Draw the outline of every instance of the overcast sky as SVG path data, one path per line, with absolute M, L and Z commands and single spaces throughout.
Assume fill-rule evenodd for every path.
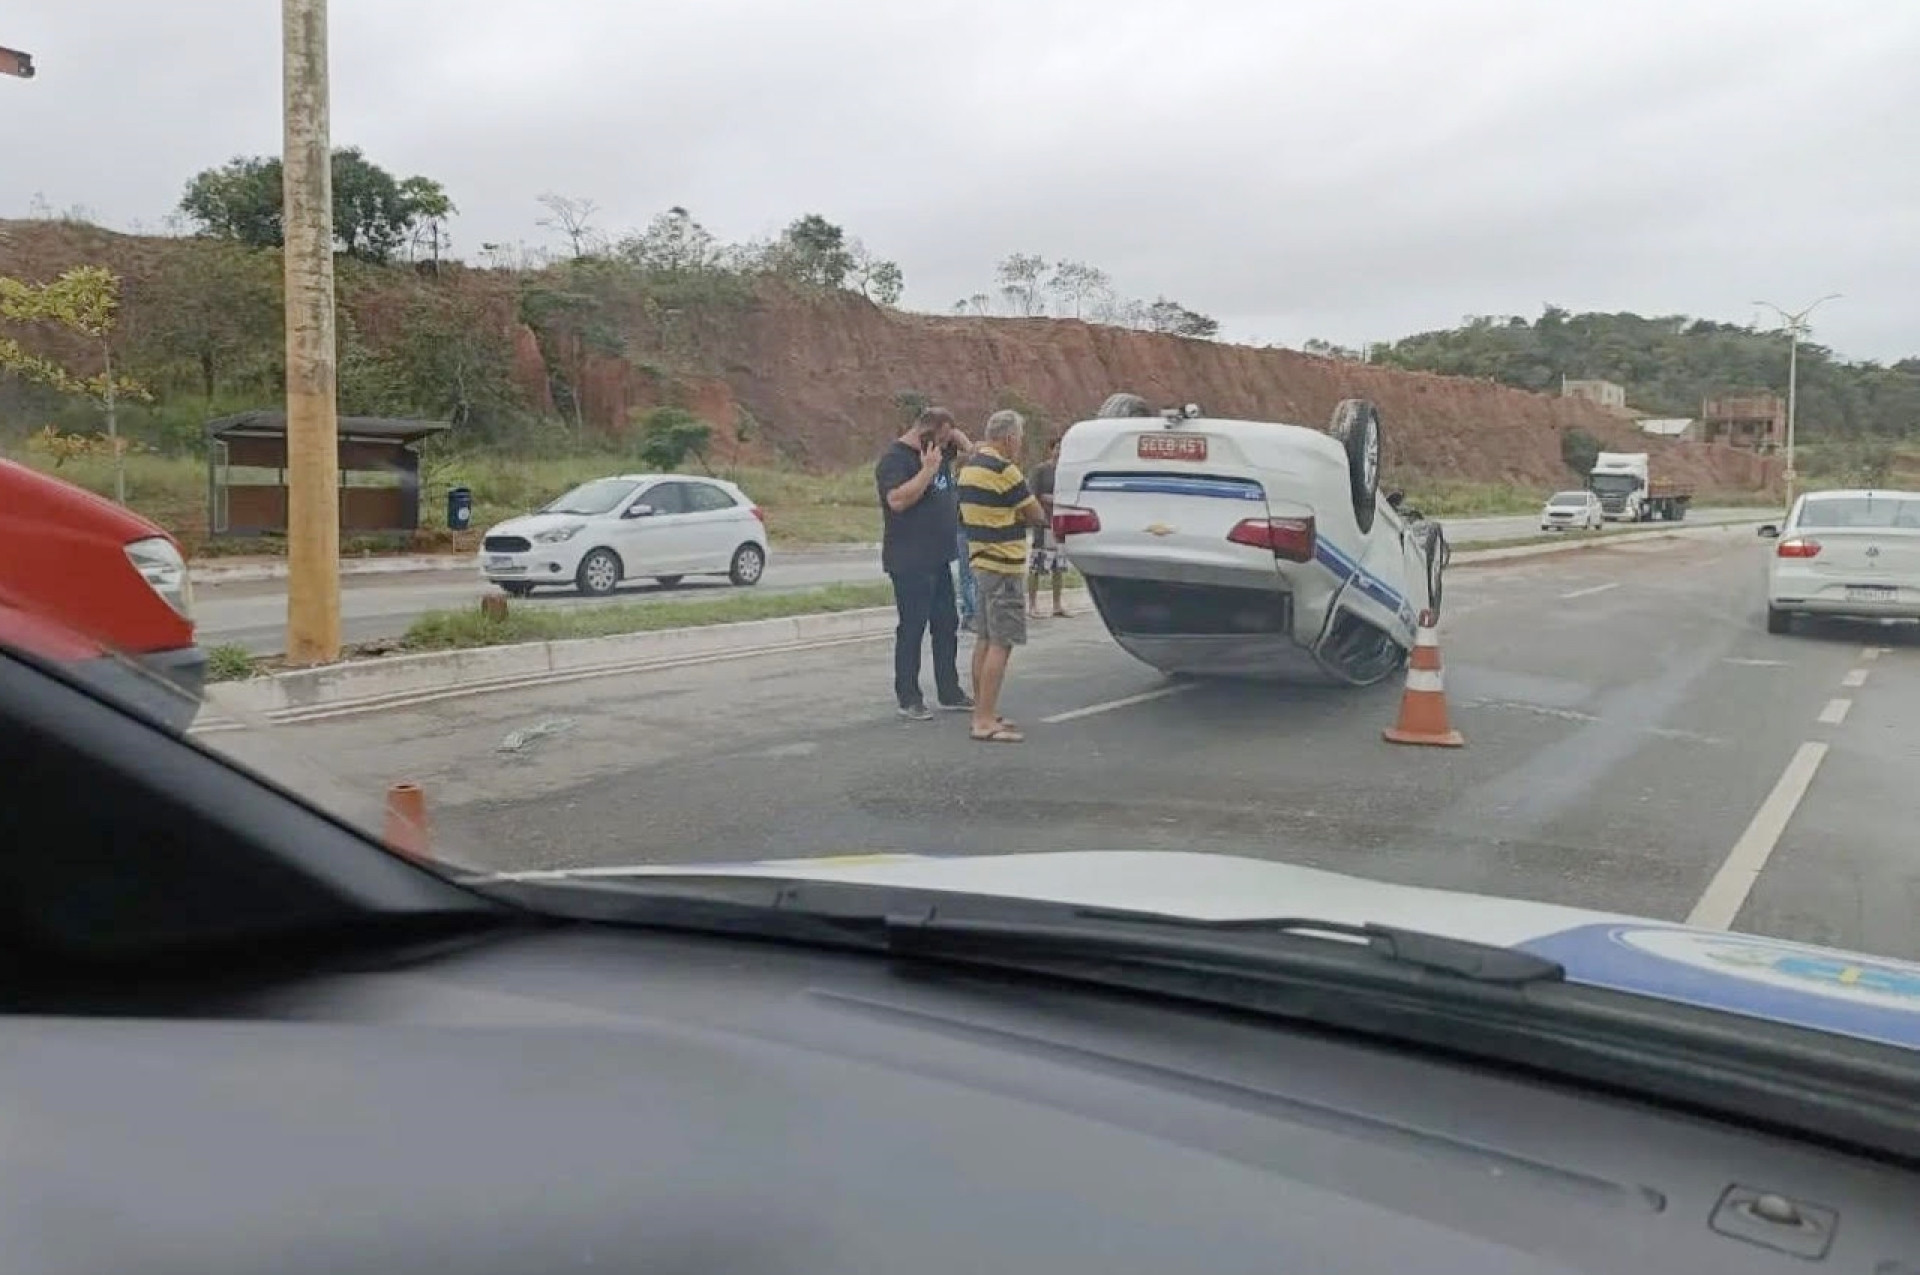
M 1296 345 L 1315 335 L 1351 344 L 1452 324 L 1468 313 L 1537 313 L 1542 303 L 1754 321 L 1756 297 L 1793 307 L 1841 291 L 1816 317 L 1816 337 L 1848 357 L 1890 359 L 1920 352 L 1920 10 L 1915 0 L 1663 0 L 1185 0 L 565 0 L 332 0 L 333 136 L 395 172 L 439 178 L 459 206 L 455 248 L 470 253 L 484 242 L 551 242 L 534 199 L 547 190 L 597 200 L 602 228 L 618 234 L 679 203 L 727 239 L 771 233 L 800 212 L 820 211 L 904 267 L 910 307 L 939 311 L 991 285 L 994 261 L 1015 250 L 1096 263 L 1131 295 L 1165 295 L 1222 320 L 1232 338 Z M 0 8 L 0 43 L 35 54 L 38 78 L 0 81 L 7 161 L 0 168 L 0 217 L 79 205 L 114 227 L 160 229 L 195 170 L 280 146 L 279 4 L 269 0 L 19 0 Z

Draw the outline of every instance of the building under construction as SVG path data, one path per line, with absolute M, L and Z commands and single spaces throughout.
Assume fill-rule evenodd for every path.
M 1769 392 L 1722 395 L 1706 399 L 1703 403 L 1700 422 L 1701 441 L 1715 442 L 1763 453 L 1774 451 L 1784 441 L 1786 422 L 1786 406 L 1784 398 Z

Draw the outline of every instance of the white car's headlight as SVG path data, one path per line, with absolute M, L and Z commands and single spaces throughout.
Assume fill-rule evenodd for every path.
M 534 541 L 542 543 L 560 543 L 571 539 L 583 529 L 584 524 L 572 524 L 567 526 L 550 529 L 539 533 L 531 537 Z
M 185 562 L 175 545 L 165 537 L 153 537 L 128 543 L 124 548 L 129 561 L 160 597 L 182 617 L 190 619 L 192 602 L 190 576 Z

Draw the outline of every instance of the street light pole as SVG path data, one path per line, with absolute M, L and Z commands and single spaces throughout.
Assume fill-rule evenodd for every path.
M 1842 293 L 1824 296 L 1797 312 L 1790 312 L 1769 301 L 1757 301 L 1753 304 L 1771 309 L 1781 316 L 1784 326 L 1790 337 L 1789 378 L 1787 401 L 1784 486 L 1785 506 L 1790 511 L 1794 497 L 1794 483 L 1797 476 L 1795 465 L 1795 436 L 1797 405 L 1797 351 L 1801 338 L 1809 332 L 1808 317 L 1816 308 L 1827 301 L 1840 298 Z
M 284 97 L 283 206 L 285 295 L 288 576 L 286 653 L 291 665 L 310 665 L 337 660 L 340 647 L 339 542 L 340 501 L 335 352 L 335 310 L 326 0 L 282 0 Z

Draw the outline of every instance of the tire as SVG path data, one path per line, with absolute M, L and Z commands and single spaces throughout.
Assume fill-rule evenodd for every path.
M 531 595 L 535 586 L 528 582 L 514 581 L 512 582 L 499 582 L 499 587 L 510 596 L 514 597 L 523 598 Z
M 1445 569 L 1450 553 L 1442 530 L 1437 524 L 1423 530 L 1421 543 L 1426 556 L 1429 593 L 1428 606 L 1437 618 L 1441 614 Z
M 683 575 L 674 574 L 655 577 L 657 583 L 664 588 L 672 588 L 680 584 L 685 579 Z
M 1347 455 L 1351 495 L 1356 523 L 1362 533 L 1370 533 L 1375 517 L 1380 475 L 1381 447 L 1381 427 L 1377 409 L 1371 402 L 1361 399 L 1347 399 L 1339 403 L 1334 412 L 1328 432 L 1337 441 L 1341 443 Z
M 1153 413 L 1146 400 L 1136 394 L 1121 392 L 1110 395 L 1101 405 L 1095 414 L 1096 418 L 1130 418 L 1151 417 Z
M 739 587 L 748 587 L 758 583 L 763 574 L 766 561 L 764 550 L 752 541 L 738 546 L 732 558 L 728 574 L 732 584 Z
M 578 591 L 585 596 L 602 597 L 612 594 L 617 588 L 624 576 L 624 567 L 619 557 L 610 549 L 602 547 L 591 551 L 583 558 L 576 571 L 575 584 Z
M 1768 606 L 1766 617 L 1766 629 L 1769 634 L 1787 634 L 1791 632 L 1792 613 Z

